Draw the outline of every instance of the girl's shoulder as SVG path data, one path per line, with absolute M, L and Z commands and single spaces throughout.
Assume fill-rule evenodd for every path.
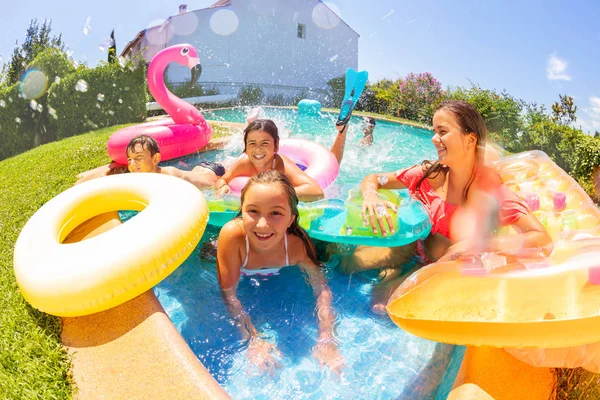
M 477 188 L 486 191 L 491 191 L 495 190 L 503 184 L 502 178 L 500 176 L 494 169 L 484 165 L 481 165 L 476 171 L 473 183 L 475 184 Z
M 218 240 L 219 242 L 226 241 L 230 242 L 238 240 L 243 240 L 245 237 L 245 233 L 240 218 L 235 218 L 224 225 L 219 232 L 219 236 Z

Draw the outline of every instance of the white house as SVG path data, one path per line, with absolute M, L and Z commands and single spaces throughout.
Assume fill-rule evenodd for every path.
M 261 88 L 265 96 L 283 96 L 287 99 L 303 96 L 327 102 L 328 87 L 327 82 L 333 78 L 343 76 L 348 67 L 357 68 L 359 35 L 340 19 L 338 15 L 320 0 L 220 0 L 210 7 L 188 12 L 185 5 L 180 6 L 179 14 L 170 17 L 161 25 L 142 30 L 124 49 L 122 56 L 133 57 L 141 52 L 147 63 L 160 50 L 174 44 L 189 43 L 196 47 L 204 70 L 197 83 L 206 88 L 216 88 L 219 94 L 238 94 L 242 87 L 253 86 Z M 167 72 L 167 79 L 174 83 L 189 81 L 190 71 L 171 63 Z

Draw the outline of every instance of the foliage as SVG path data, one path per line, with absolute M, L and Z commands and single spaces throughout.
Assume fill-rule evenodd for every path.
M 28 28 L 25 39 L 20 47 L 15 47 L 11 60 L 6 68 L 6 72 L 2 77 L 7 86 L 19 81 L 27 65 L 41 52 L 47 48 L 52 47 L 63 50 L 64 46 L 62 39 L 62 35 L 56 36 L 51 36 L 51 21 L 45 20 L 41 27 L 36 19 L 32 19 Z
M 115 39 L 114 34 L 114 29 L 113 29 L 110 36 L 110 44 L 108 50 L 108 57 L 107 62 L 111 64 L 115 63 L 117 59 L 117 52 Z
M 260 87 L 252 86 L 245 86 L 240 90 L 239 97 L 239 105 L 257 105 L 261 104 L 263 97 L 263 92 Z
M 33 133 L 35 128 L 34 121 L 37 112 L 30 108 L 30 101 L 26 99 L 19 93 L 18 84 L 16 83 L 0 90 L 0 141 L 2 144 L 0 147 L 0 160 L 1 160 L 30 149 L 33 145 L 34 136 Z
M 559 95 L 560 102 L 555 102 L 552 106 L 552 111 L 553 115 L 552 118 L 555 122 L 566 125 L 570 124 L 577 120 L 576 113 L 578 107 L 574 105 L 573 98 L 566 95 Z
M 90 129 L 109 126 L 119 123 L 142 121 L 146 114 L 145 78 L 142 68 L 134 68 L 131 63 L 123 67 L 118 63 L 114 64 L 104 63 L 93 69 L 81 68 L 53 85 L 49 91 L 49 106 L 55 110 L 56 117 L 51 120 L 51 126 L 56 130 L 58 138 L 63 138 L 84 132 Z
M 356 109 L 367 112 L 394 115 L 398 115 L 398 109 L 399 105 L 398 101 L 399 95 L 399 88 L 401 80 L 395 80 L 383 79 L 374 83 L 375 84 L 368 83 L 362 95 L 357 102 Z
M 431 121 L 436 102 L 441 98 L 442 94 L 441 84 L 428 72 L 416 74 L 412 73 L 408 74 L 404 79 L 400 81 L 398 89 L 399 89 L 398 100 L 399 104 L 397 116 L 421 122 L 427 122 Z
M 523 106 L 522 101 L 514 98 L 506 92 L 497 93 L 495 90 L 483 89 L 477 84 L 471 82 L 471 86 L 468 88 L 459 87 L 451 88 L 445 93 L 445 99 L 453 99 L 466 101 L 473 105 L 481 114 L 484 118 L 490 135 L 490 139 L 496 141 L 505 148 L 512 152 L 519 151 L 519 140 L 522 123 L 520 116 Z
M 553 370 L 556 380 L 551 398 L 557 400 L 595 400 L 600 398 L 600 394 L 599 375 L 586 370 L 582 368 L 558 368 Z

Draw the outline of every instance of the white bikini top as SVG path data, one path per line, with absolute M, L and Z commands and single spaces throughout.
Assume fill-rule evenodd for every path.
M 278 274 L 282 267 L 265 268 L 257 269 L 247 269 L 245 268 L 248 262 L 249 254 L 249 242 L 247 234 L 245 237 L 246 245 L 246 256 L 244 261 L 240 269 L 242 275 L 248 276 L 255 275 L 274 275 Z M 288 251 L 288 247 L 287 232 L 284 236 L 284 241 L 285 255 L 286 259 L 285 262 L 285 266 L 290 265 L 289 260 Z

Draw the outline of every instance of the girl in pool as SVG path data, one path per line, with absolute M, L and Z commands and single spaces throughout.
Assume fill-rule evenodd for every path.
M 314 356 L 322 365 L 326 365 L 335 372 L 339 372 L 343 365 L 343 359 L 339 353 L 333 333 L 334 311 L 331 305 L 332 294 L 319 267 L 315 248 L 307 233 L 298 224 L 297 195 L 289 179 L 279 171 L 267 170 L 251 177 L 241 193 L 241 208 L 239 216 L 225 225 L 220 232 L 217 247 L 217 269 L 219 282 L 224 300 L 230 313 L 238 323 L 242 334 L 249 342 L 248 354 L 250 361 L 261 369 L 272 374 L 278 363 L 276 359 L 280 354 L 274 345 L 261 338 L 259 333 L 253 325 L 249 315 L 245 313 L 236 293 L 237 286 L 241 275 L 247 276 L 277 274 L 281 268 L 292 265 L 298 265 L 307 275 L 316 299 L 319 336 L 314 351 Z
M 367 175 L 360 186 L 364 198 L 362 209 L 364 222 L 384 236 L 393 232 L 392 217 L 388 211 L 396 206 L 381 199 L 376 191 L 380 188 L 393 189 L 408 188 L 411 195 L 419 200 L 426 206 L 433 224 L 430 236 L 422 243 L 417 243 L 416 248 L 423 264 L 442 259 L 456 258 L 462 253 L 474 253 L 486 251 L 507 251 L 525 248 L 540 248 L 546 255 L 550 252 L 551 239 L 541 224 L 530 212 L 525 202 L 509 189 L 494 170 L 484 165 L 484 155 L 487 129 L 480 113 L 469 103 L 462 101 L 448 101 L 441 104 L 433 116 L 434 135 L 432 141 L 438 152 L 438 160 L 434 162 L 426 161 L 420 164 L 394 172 Z M 406 263 L 410 254 L 407 248 L 377 249 L 362 247 L 351 256 L 346 258 L 342 268 L 349 272 L 384 267 L 383 283 L 376 292 L 373 309 L 382 312 L 389 296 L 393 290 L 404 278 L 400 266 Z M 490 237 L 491 232 L 497 223 L 501 225 L 512 225 L 519 234 L 511 236 Z
M 253 176 L 262 171 L 273 170 L 279 171 L 288 177 L 292 184 L 300 201 L 311 201 L 318 200 L 324 197 L 323 192 L 317 182 L 303 171 L 292 161 L 284 155 L 277 154 L 279 142 L 278 128 L 272 120 L 266 119 L 255 119 L 250 121 L 244 132 L 244 152 L 247 156 L 235 162 L 215 184 L 216 194 L 224 194 L 230 191 L 228 183 L 234 178 L 240 176 Z M 341 162 L 346 138 L 347 125 L 343 126 L 336 126 L 338 133 L 331 150 L 339 162 Z

